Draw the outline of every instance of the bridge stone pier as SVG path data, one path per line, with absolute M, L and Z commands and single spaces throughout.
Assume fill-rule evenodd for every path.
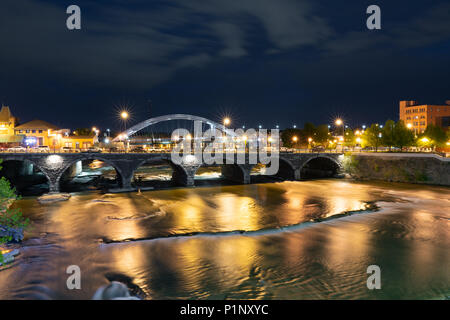
M 55 153 L 6 153 L 0 155 L 2 161 L 27 161 L 39 169 L 47 177 L 50 193 L 56 193 L 60 191 L 60 180 L 65 172 L 80 161 L 87 160 L 97 160 L 102 161 L 111 166 L 116 170 L 120 187 L 124 189 L 132 188 L 133 175 L 136 169 L 146 163 L 163 161 L 169 163 L 173 170 L 172 180 L 174 184 L 182 186 L 193 186 L 195 174 L 199 167 L 210 165 L 194 162 L 190 163 L 176 164 L 171 160 L 171 154 L 166 153 Z M 340 170 L 343 157 L 341 154 L 319 153 L 280 153 L 279 160 L 279 172 L 275 175 L 288 180 L 299 180 L 303 178 L 302 174 L 308 170 L 328 170 L 336 173 Z M 247 153 L 246 158 L 246 164 L 237 164 L 237 155 L 234 155 L 234 164 L 226 164 L 225 154 L 223 160 L 224 164 L 214 165 L 222 167 L 223 178 L 244 184 L 251 183 L 251 170 L 255 164 L 249 164 L 249 157 Z

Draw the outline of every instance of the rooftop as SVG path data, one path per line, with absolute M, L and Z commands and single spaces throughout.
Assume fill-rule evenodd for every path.
M 2 106 L 2 107 L 0 111 L 0 122 L 9 122 L 12 117 L 13 117 L 9 107 L 7 106 Z
M 15 129 L 42 129 L 46 130 L 50 129 L 55 130 L 59 130 L 60 128 L 55 125 L 49 123 L 45 121 L 36 119 L 25 123 L 21 125 L 15 127 Z

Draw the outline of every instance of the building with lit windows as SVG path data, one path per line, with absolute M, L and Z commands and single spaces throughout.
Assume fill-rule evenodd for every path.
M 450 99 L 444 105 L 419 104 L 415 101 L 400 101 L 399 108 L 400 120 L 403 120 L 407 127 L 412 129 L 417 134 L 423 133 L 428 125 L 431 124 L 439 126 L 446 130 L 448 130 L 450 126 Z
M 77 135 L 73 135 L 63 136 L 62 139 L 61 147 L 68 148 L 66 149 L 81 150 L 85 150 L 90 148 L 94 146 L 94 144 L 98 142 L 98 136 L 93 134 L 91 135 L 81 136 Z
M 54 125 L 42 120 L 33 120 L 20 125 L 19 125 L 14 128 L 15 134 L 19 136 L 25 136 L 23 143 L 26 146 L 30 147 L 43 146 L 47 146 L 51 147 L 60 145 L 59 140 L 61 140 L 63 135 L 68 134 L 68 130 L 63 130 Z
M 0 147 L 7 147 L 20 145 L 24 137 L 23 135 L 19 136 L 15 134 L 14 130 L 17 120 L 17 118 L 13 116 L 8 106 L 2 106 L 0 113 Z
M 12 115 L 9 106 L 2 106 L 0 113 L 0 148 L 6 148 L 18 146 L 23 146 L 28 148 L 32 148 L 42 146 L 47 146 L 53 151 L 61 151 L 62 148 L 82 151 L 94 146 L 98 142 L 98 138 L 97 134 L 87 135 L 83 136 L 71 134 L 70 129 L 62 129 L 57 126 L 42 120 L 34 120 L 21 124 L 17 125 L 18 119 Z

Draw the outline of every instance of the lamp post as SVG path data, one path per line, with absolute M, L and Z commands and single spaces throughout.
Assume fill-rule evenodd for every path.
M 343 130 L 344 128 L 342 119 L 338 119 L 340 118 L 336 119 L 335 124 L 337 126 L 342 126 Z M 344 136 L 344 131 L 343 134 Z
M 120 117 L 122 120 L 124 124 L 125 130 L 126 132 L 126 123 L 129 117 L 129 113 L 125 110 L 120 113 Z
M 292 141 L 294 142 L 294 146 L 295 148 L 298 140 L 298 137 L 297 136 L 293 136 L 292 139 Z

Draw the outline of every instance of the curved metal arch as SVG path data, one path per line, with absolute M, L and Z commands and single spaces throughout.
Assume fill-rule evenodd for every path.
M 156 124 L 160 122 L 175 120 L 183 120 L 200 121 L 210 125 L 211 126 L 217 128 L 222 131 L 229 135 L 234 136 L 238 136 L 232 130 L 228 129 L 223 125 L 203 117 L 186 114 L 172 114 L 151 118 L 141 122 L 131 127 L 122 133 L 129 137 L 131 135 L 149 126 Z M 113 141 L 119 141 L 119 136 L 115 138 L 114 137 Z

